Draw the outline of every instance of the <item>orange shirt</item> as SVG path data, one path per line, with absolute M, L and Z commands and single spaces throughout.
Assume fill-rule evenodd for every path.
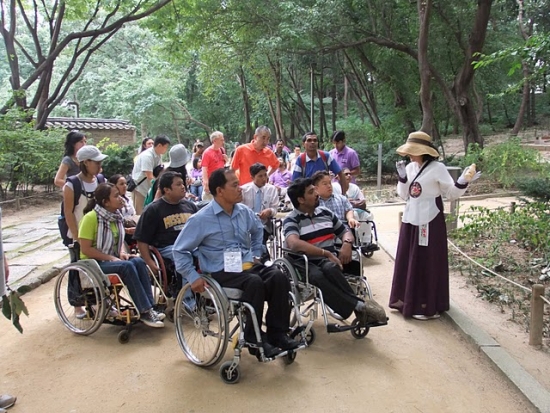
M 279 161 L 273 151 L 267 147 L 263 148 L 261 151 L 257 151 L 254 147 L 252 142 L 248 144 L 240 145 L 236 150 L 231 163 L 231 168 L 235 170 L 237 175 L 239 178 L 239 184 L 243 185 L 253 180 L 250 174 L 250 166 L 256 163 L 264 164 L 269 171 L 269 168 L 277 169 L 279 165 Z

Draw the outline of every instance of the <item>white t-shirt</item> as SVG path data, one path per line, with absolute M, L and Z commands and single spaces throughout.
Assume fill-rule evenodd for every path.
M 93 199 L 93 194 L 98 185 L 98 182 L 95 176 L 93 182 L 89 183 L 81 180 L 82 188 L 82 193 L 80 196 L 78 204 L 74 207 L 74 213 L 76 220 L 78 226 L 84 214 L 83 211 L 87 204 L 89 199 Z M 74 188 L 72 182 L 68 181 L 64 184 L 74 192 Z M 73 238 L 70 228 L 68 231 L 68 237 Z
M 143 179 L 146 177 L 145 172 L 146 171 L 152 172 L 156 166 L 160 165 L 161 161 L 161 155 L 158 155 L 155 151 L 153 146 L 139 154 L 135 162 L 132 173 L 132 178 L 136 183 L 140 183 L 134 191 L 137 191 L 145 197 L 146 197 L 151 185 L 150 181 L 147 179 Z M 139 182 L 143 180 L 143 182 Z

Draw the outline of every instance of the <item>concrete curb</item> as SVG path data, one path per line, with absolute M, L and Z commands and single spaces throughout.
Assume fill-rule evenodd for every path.
M 495 340 L 484 330 L 477 325 L 451 300 L 450 305 L 450 310 L 443 314 L 443 318 L 447 320 L 473 345 L 484 354 L 494 367 L 519 390 L 530 403 L 541 413 L 550 413 L 550 392 L 545 388 L 502 348 L 499 343 Z M 380 237 L 378 244 L 388 255 L 391 259 L 395 261 L 395 257 L 392 252 L 392 248 L 384 244 L 383 237 Z

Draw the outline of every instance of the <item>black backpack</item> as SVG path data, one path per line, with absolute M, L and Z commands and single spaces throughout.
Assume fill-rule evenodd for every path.
M 63 244 L 66 246 L 73 244 L 73 239 L 68 237 L 68 230 L 69 230 L 64 213 L 64 202 L 61 203 L 60 215 L 58 219 L 58 225 Z M 78 204 L 83 190 L 81 181 L 77 175 L 67 177 L 66 181 L 71 182 L 73 186 L 74 199 L 73 208 L 73 212 Z M 105 183 L 105 178 L 102 174 L 98 174 L 97 177 L 98 184 Z

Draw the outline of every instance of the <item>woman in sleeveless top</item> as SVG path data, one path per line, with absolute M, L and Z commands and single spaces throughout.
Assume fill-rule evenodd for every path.
M 80 132 L 76 131 L 72 131 L 67 134 L 66 139 L 64 144 L 65 148 L 65 153 L 54 179 L 54 184 L 61 189 L 65 184 L 67 176 L 68 177 L 76 175 L 80 172 L 79 163 L 76 157 L 76 154 L 80 148 L 86 145 L 86 136 Z

